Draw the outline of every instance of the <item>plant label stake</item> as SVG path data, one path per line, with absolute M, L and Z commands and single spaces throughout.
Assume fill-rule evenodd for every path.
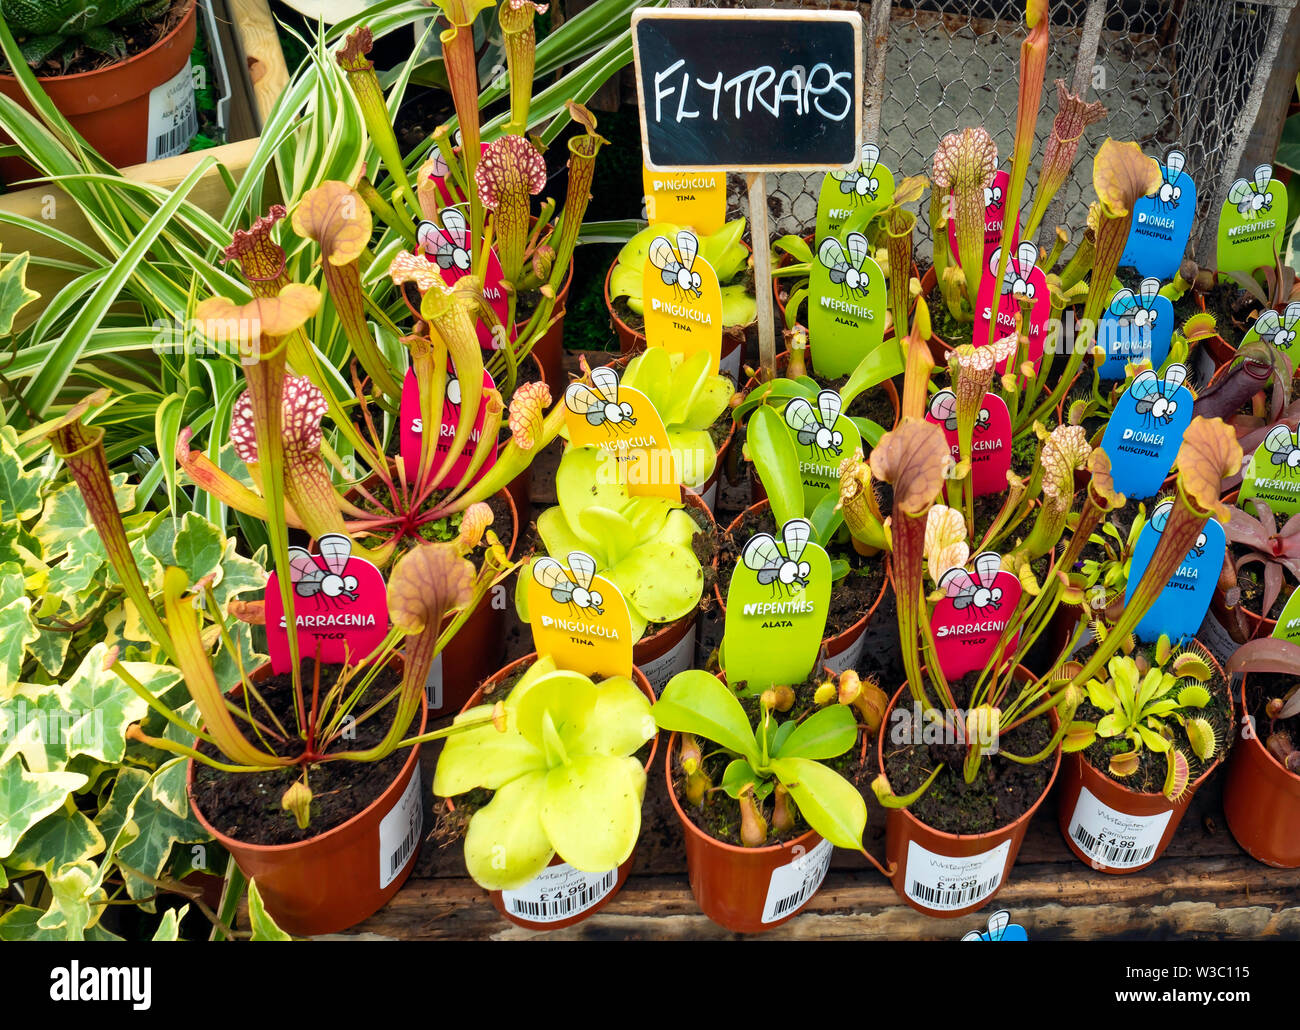
M 1010 469 L 1012 454 L 1012 425 L 1008 407 L 999 394 L 985 393 L 974 426 L 971 449 L 972 479 L 975 497 L 1003 493 L 1007 490 L 1007 473 Z M 955 461 L 961 461 L 957 422 L 957 401 L 954 391 L 944 388 L 931 398 L 925 418 L 942 429 Z
M 1145 277 L 1169 281 L 1178 270 L 1185 252 L 1196 210 L 1197 190 L 1190 173 L 1185 170 L 1186 158 L 1182 150 L 1170 149 L 1160 167 L 1162 181 L 1156 192 L 1137 201 L 1134 208 L 1130 232 L 1119 266 L 1132 266 Z
M 861 16 L 855 11 L 641 9 L 632 13 L 631 28 L 645 168 L 653 172 L 675 173 L 736 171 L 746 174 L 753 255 L 760 359 L 766 378 L 775 377 L 776 343 L 771 278 L 766 171 L 853 169 L 861 163 L 863 57 Z
M 629 494 L 635 496 L 660 496 L 676 502 L 681 500 L 680 477 L 664 423 L 655 406 L 645 394 L 634 388 L 621 385 L 616 370 L 607 366 L 590 371 L 591 385 L 581 382 L 570 383 L 565 392 L 565 424 L 573 446 L 595 445 L 616 460 L 619 480 L 627 485 Z
M 643 184 L 648 224 L 663 222 L 691 228 L 699 236 L 710 236 L 725 224 L 726 206 L 726 173 L 709 171 L 676 173 L 655 172 L 643 166 Z
M 1187 556 L 1134 631 L 1141 642 L 1156 642 L 1163 633 L 1176 642 L 1194 635 L 1201 625 L 1215 591 L 1226 548 L 1226 533 L 1216 519 L 1211 518 L 1206 523 L 1202 532 Z M 1167 499 L 1156 506 L 1147 525 L 1143 527 L 1135 546 L 1124 602 L 1129 603 L 1161 537 L 1174 503 Z
M 791 519 L 782 527 L 779 542 L 771 533 L 757 533 L 746 542 L 728 588 L 727 605 L 720 661 L 731 685 L 745 683 L 750 694 L 772 686 L 801 684 L 812 672 L 820 649 L 828 614 L 831 588 L 830 560 L 826 551 L 812 540 L 811 524 L 805 519 Z
M 1005 213 L 1005 206 L 1010 178 L 1008 172 L 1000 170 L 996 173 L 991 186 L 985 188 L 985 214 L 984 253 L 987 266 L 989 254 L 995 254 L 1000 249 Z M 960 268 L 956 223 L 955 219 L 949 218 L 947 226 L 950 252 L 954 263 Z M 1010 243 L 1014 249 L 1019 243 L 1020 221 L 1018 215 Z M 993 267 L 996 275 L 996 261 Z
M 1236 505 L 1246 510 L 1245 502 L 1253 498 L 1264 500 L 1276 515 L 1300 513 L 1300 443 L 1295 432 L 1283 423 L 1271 428 L 1246 465 Z
M 1107 357 L 1098 370 L 1099 377 L 1106 380 L 1121 380 L 1127 377 L 1126 364 L 1149 362 L 1152 368 L 1159 369 L 1164 364 L 1170 348 L 1174 318 L 1172 302 L 1159 294 L 1160 282 L 1157 278 L 1145 278 L 1136 293 L 1129 289 L 1117 290 L 1099 321 L 1096 344 L 1105 348 Z
M 377 566 L 352 554 L 352 540 L 344 534 L 330 533 L 319 538 L 317 555 L 299 547 L 289 547 L 290 573 L 293 586 L 296 630 L 301 658 L 312 657 L 323 663 L 356 665 L 367 659 L 382 643 L 388 631 L 386 584 Z M 276 674 L 292 672 L 287 625 L 276 571 L 271 572 L 264 594 L 268 651 Z
M 400 451 L 408 483 L 418 483 L 419 467 L 423 426 L 420 407 L 419 385 L 414 369 L 408 369 L 404 381 L 400 404 Z M 441 423 L 435 448 L 434 469 L 440 467 L 454 439 L 462 415 L 460 383 L 454 376 L 454 366 L 449 362 Z M 436 488 L 449 487 L 458 483 L 469 467 L 483 430 L 486 418 L 486 405 L 481 402 L 475 423 L 463 452 L 456 458 L 446 476 L 432 485 Z M 475 483 L 494 465 L 497 457 L 498 442 L 493 440 L 489 455 L 475 477 Z M 484 369 L 483 376 L 484 399 L 489 391 L 495 389 L 495 384 L 490 374 Z
M 880 149 L 873 143 L 864 143 L 860 151 L 860 162 L 854 170 L 829 172 L 823 178 L 818 198 L 814 246 L 832 236 L 839 236 L 846 220 L 853 216 L 856 224 L 864 224 L 892 203 L 895 185 L 894 175 L 880 160 Z
M 549 556 L 538 557 L 526 573 L 529 619 L 537 652 L 552 656 L 559 667 L 591 676 L 631 676 L 633 643 L 629 608 L 619 590 L 610 580 L 596 574 L 596 561 L 584 551 L 570 551 L 567 557 L 567 567 Z
M 722 340 L 722 301 L 718 276 L 707 260 L 699 254 L 699 239 L 691 230 L 683 229 L 677 232 L 674 242 L 663 236 L 655 237 L 650 246 L 643 276 L 644 320 L 647 346 L 658 346 L 671 353 L 677 353 L 687 357 L 701 351 L 709 354 L 711 374 L 718 374 Z
M 795 397 L 787 403 L 783 411 L 783 418 L 793 437 L 799 460 L 799 468 L 805 496 L 805 510 L 812 513 L 824 497 L 839 492 L 839 466 L 842 459 L 863 445 L 858 427 L 842 412 L 842 400 L 838 392 L 825 389 L 818 394 L 815 404 L 802 397 Z
M 990 662 L 1009 621 L 1019 602 L 1023 589 L 1018 578 L 1010 572 L 1001 569 L 1001 558 L 996 552 L 988 551 L 975 556 L 973 574 L 960 566 L 949 569 L 940 577 L 938 584 L 947 594 L 937 602 L 931 621 L 940 666 L 946 679 L 957 679 L 972 671 L 985 668 Z M 1004 656 L 1014 650 L 1019 636 L 1018 628 L 1001 651 Z
M 456 207 L 444 207 L 440 213 L 439 221 L 425 220 L 420 222 L 417 231 L 419 250 L 429 261 L 437 266 L 442 280 L 450 287 L 471 272 L 472 244 L 468 222 L 463 212 Z M 503 282 L 504 275 L 496 250 L 489 248 L 482 296 L 513 341 L 515 335 L 514 326 L 504 326 L 509 316 L 508 300 Z M 502 342 L 494 335 L 492 327 L 479 318 L 476 324 L 480 345 L 485 350 L 498 350 Z
M 1235 270 L 1252 274 L 1256 268 L 1274 265 L 1274 253 L 1282 251 L 1281 235 L 1287 220 L 1288 201 L 1286 187 L 1272 178 L 1271 166 L 1264 163 L 1255 169 L 1251 178 L 1240 178 L 1233 182 L 1221 210 L 1217 243 L 1218 271 L 1223 272 Z
M 1103 435 L 1102 447 L 1111 459 L 1115 490 L 1125 494 L 1131 501 L 1155 496 L 1173 464 L 1183 437 L 1192 419 L 1193 394 L 1183 385 L 1187 377 L 1187 367 L 1177 363 L 1169 366 L 1162 377 L 1148 369 L 1139 373 L 1117 402 Z
M 809 289 L 809 331 L 812 342 L 811 355 L 814 368 L 821 377 L 833 378 L 851 373 L 865 356 L 883 342 L 887 300 L 884 274 L 876 261 L 869 256 L 870 247 L 865 234 L 850 231 L 843 241 L 833 236 L 822 239 L 811 266 Z
M 994 340 L 1003 338 L 1016 332 L 1016 320 L 1021 314 L 1021 301 L 1028 299 L 1031 303 L 1028 326 L 1022 327 L 1028 336 L 1028 358 L 1037 370 L 1044 351 L 1046 329 L 1051 307 L 1045 272 L 1036 265 L 1038 251 L 1035 244 L 1025 241 L 1010 255 L 1002 282 L 996 291 L 994 282 L 1000 258 L 1000 248 L 994 247 L 986 263 L 987 271 L 982 276 L 978 292 L 972 342 L 976 348 L 989 345 L 989 322 L 993 315 L 994 296 L 998 298 L 997 319 Z M 998 374 L 1005 374 L 1010 357 L 997 363 Z
M 1242 345 L 1261 339 L 1271 343 L 1288 355 L 1300 334 L 1300 301 L 1295 301 L 1288 304 L 1281 313 L 1271 309 L 1261 312 L 1253 325 L 1243 338 Z
M 1284 607 L 1271 634 L 1273 638 L 1282 639 L 1300 645 L 1300 586 L 1291 595 Z

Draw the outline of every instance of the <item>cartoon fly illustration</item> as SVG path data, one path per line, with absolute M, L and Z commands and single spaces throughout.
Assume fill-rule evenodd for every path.
M 603 614 L 603 598 L 600 592 L 590 589 L 597 569 L 595 560 L 584 552 L 572 551 L 568 553 L 569 571 L 554 559 L 545 555 L 533 563 L 533 575 L 535 580 L 550 591 L 552 597 L 557 603 L 566 604 L 578 615 L 585 609 L 598 615 Z
M 1135 410 L 1150 422 L 1169 425 L 1179 407 L 1174 398 L 1179 388 L 1187 379 L 1187 368 L 1181 364 L 1176 363 L 1169 366 L 1162 378 L 1158 378 L 1155 372 L 1149 369 L 1139 372 L 1129 390 L 1136 403 Z
M 352 540 L 344 534 L 330 533 L 319 538 L 319 559 L 324 562 L 324 569 L 308 551 L 300 547 L 289 547 L 290 574 L 295 594 L 302 598 L 315 598 L 317 607 L 341 607 L 357 600 L 358 581 L 356 576 L 345 573 L 351 558 Z
M 849 171 L 836 171 L 831 173 L 833 178 L 838 181 L 841 194 L 852 195 L 855 200 L 875 200 L 880 187 L 879 179 L 875 172 L 880 156 L 879 148 L 874 144 L 862 144 L 860 165 L 857 169 Z
M 581 382 L 570 383 L 565 393 L 565 403 L 571 411 L 585 416 L 588 423 L 594 427 L 604 426 L 611 435 L 628 431 L 636 422 L 630 402 L 619 401 L 619 381 L 617 373 L 613 369 L 602 367 L 592 370 L 591 377 L 594 389 Z
M 417 231 L 417 239 L 421 249 L 429 260 L 435 262 L 444 270 L 455 269 L 464 272 L 470 271 L 471 263 L 468 222 L 457 208 L 446 207 L 441 211 L 441 225 L 434 221 L 424 220 L 420 222 Z
M 829 277 L 831 282 L 840 286 L 846 297 L 855 293 L 866 298 L 870 280 L 868 274 L 860 269 L 869 252 L 869 246 L 866 236 L 857 232 L 850 232 L 845 241 L 848 251 L 847 255 L 838 240 L 830 236 L 822 242 L 818 251 L 818 257 L 823 266 L 829 269 Z
M 977 930 L 970 931 L 961 938 L 962 941 L 1028 941 L 1027 933 L 1021 925 L 1010 923 L 1011 915 L 1007 910 L 1000 910 L 990 915 L 987 922 L 987 931 L 983 933 Z
M 960 611 L 968 608 L 996 610 L 1000 608 L 1003 596 L 1002 588 L 993 586 L 1001 566 L 1001 558 L 996 552 L 986 551 L 976 556 L 974 560 L 974 576 L 962 567 L 951 568 L 940 577 L 938 585 L 952 599 L 954 608 Z
M 985 208 L 1001 209 L 1004 201 L 1003 190 L 1001 186 L 993 185 L 984 188 Z
M 1182 151 L 1174 149 L 1167 153 L 1162 169 L 1162 182 L 1156 194 L 1155 206 L 1163 212 L 1171 212 L 1178 207 L 1182 193 L 1182 188 L 1179 182 L 1187 159 Z
M 1259 338 L 1284 351 L 1288 351 L 1297 339 L 1297 328 L 1300 324 L 1300 302 L 1291 302 L 1282 314 L 1272 309 L 1266 310 L 1259 315 L 1254 327 Z
M 1273 427 L 1267 434 L 1263 442 L 1263 448 L 1269 454 L 1272 464 L 1279 471 L 1289 476 L 1300 474 L 1300 446 L 1296 445 L 1293 435 L 1287 425 L 1283 424 Z
M 816 410 L 806 398 L 796 397 L 785 406 L 784 417 L 787 425 L 794 430 L 799 443 L 813 448 L 823 460 L 828 460 L 832 453 L 838 457 L 842 454 L 843 434 L 835 429 L 842 407 L 842 399 L 835 390 L 823 390 L 818 394 Z
M 1149 276 L 1142 281 L 1137 292 L 1129 289 L 1119 290 L 1112 299 L 1109 310 L 1119 318 L 1122 325 L 1131 325 L 1144 330 L 1154 329 L 1157 319 L 1155 304 L 1159 292 L 1160 280 Z
M 811 537 L 811 525 L 806 519 L 792 519 L 785 523 L 782 532 L 785 554 L 771 534 L 761 533 L 749 538 L 742 551 L 742 560 L 746 567 L 756 572 L 759 585 L 772 585 L 773 597 L 783 591 L 788 595 L 794 595 L 796 587 L 807 588 L 811 568 L 809 563 L 801 558 Z
M 1157 533 L 1163 533 L 1174 504 L 1173 500 L 1166 500 L 1157 505 L 1152 512 L 1150 520 L 1151 525 Z M 1200 532 L 1190 553 L 1198 557 L 1203 555 L 1208 539 L 1205 533 Z
M 660 271 L 663 282 L 683 294 L 683 298 L 688 295 L 697 298 L 701 295 L 702 277 L 693 267 L 699 248 L 698 238 L 688 230 L 680 230 L 676 236 L 676 250 L 666 237 L 660 236 L 653 240 L 649 249 L 649 259 Z
M 1023 241 L 1009 258 L 1004 274 L 1000 292 L 1002 296 L 1012 296 L 1019 300 L 1023 299 L 1034 300 L 1036 289 L 1029 279 L 1034 270 L 1038 255 L 1037 246 L 1030 241 Z M 990 272 L 996 276 L 1000 259 L 1000 247 L 992 251 L 990 259 Z
M 951 389 L 946 388 L 936 393 L 930 400 L 928 411 L 931 417 L 940 422 L 950 431 L 956 431 L 958 422 L 956 395 Z M 990 414 L 988 408 L 981 408 L 976 416 L 975 431 L 982 431 L 988 428 L 990 421 Z
M 1231 184 L 1228 195 L 1228 201 L 1234 204 L 1242 215 L 1255 215 L 1271 209 L 1272 199 L 1269 189 L 1272 174 L 1271 165 L 1260 165 L 1255 169 L 1252 181 L 1245 178 L 1237 179 Z

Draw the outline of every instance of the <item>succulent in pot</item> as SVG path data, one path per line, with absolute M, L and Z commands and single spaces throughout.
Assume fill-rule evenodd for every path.
M 652 712 L 660 728 L 675 731 L 666 764 L 669 791 L 685 833 L 692 891 L 705 914 L 730 930 L 756 933 L 792 918 L 812 896 L 827 871 L 832 845 L 858 851 L 871 858 L 861 844 L 868 813 L 861 793 L 843 774 L 866 747 L 854 747 L 873 727 L 862 725 L 860 709 L 849 702 L 865 691 L 860 681 L 853 690 L 847 680 L 857 674 L 845 673 L 844 702 L 835 681 L 776 686 L 742 699 L 718 678 L 696 669 L 673 677 Z
M 532 881 L 557 857 L 578 871 L 603 874 L 622 865 L 630 857 L 639 833 L 647 772 L 635 755 L 656 733 L 648 698 L 628 676 L 611 676 L 598 680 L 558 667 L 550 656 L 539 657 L 529 666 L 503 700 L 466 709 L 456 721 L 477 726 L 448 740 L 439 758 L 432 791 L 438 796 L 458 799 L 469 810 L 464 854 L 469 873 L 480 886 L 493 891 L 513 891 Z M 505 729 L 498 731 L 489 720 L 495 710 Z
M 696 551 L 696 539 L 707 540 L 712 531 L 692 517 L 685 504 L 660 497 L 632 496 L 614 468 L 615 460 L 607 451 L 592 445 L 567 448 L 555 477 L 558 504 L 542 512 L 536 523 L 546 554 L 561 559 L 573 551 L 585 552 L 595 558 L 597 572 L 616 584 L 628 604 L 635 641 L 665 625 L 695 615 L 703 593 L 705 572 Z M 515 602 L 522 620 L 528 622 L 526 590 L 528 570 L 519 576 Z

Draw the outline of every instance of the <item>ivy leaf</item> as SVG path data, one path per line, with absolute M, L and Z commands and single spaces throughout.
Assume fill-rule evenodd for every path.
M 188 903 L 179 909 L 170 909 L 165 913 L 159 926 L 152 937 L 152 941 L 179 941 L 179 923 L 186 915 L 190 907 Z
M 0 822 L 0 859 L 11 854 L 24 834 L 44 818 L 61 807 L 69 794 L 85 785 L 87 777 L 79 774 L 60 772 L 29 773 L 19 761 L 10 760 L 0 763 L 0 813 L 4 814 Z
M 250 924 L 252 928 L 252 941 L 292 941 L 292 937 L 278 926 L 266 910 L 255 880 L 250 880 L 248 884 L 248 899 Z
M 20 871 L 42 870 L 48 875 L 65 865 L 87 862 L 105 849 L 105 840 L 93 822 L 80 811 L 66 805 L 27 832 L 7 860 L 8 867 Z
M 29 474 L 15 444 L 16 434 L 12 428 L 6 427 L 4 432 L 0 434 L 0 512 L 6 520 L 26 521 L 34 517 L 41 511 L 40 491 L 41 478 Z
M 16 256 L 0 270 L 0 336 L 8 336 L 12 333 L 15 317 L 27 305 L 40 298 L 40 294 L 28 288 L 25 278 L 29 255 L 26 251 Z
M 153 776 L 147 789 L 141 791 L 133 801 L 128 816 L 138 831 L 137 836 L 118 850 L 115 857 L 119 862 L 156 879 L 167 863 L 174 843 L 206 842 L 210 837 L 189 813 L 185 798 L 185 760 L 177 759 L 163 766 Z M 137 900 L 151 896 L 156 888 L 123 868 L 124 881 L 129 895 Z M 140 906 L 153 912 L 153 902 Z M 181 815 L 175 810 L 182 805 L 185 815 Z
M 147 703 L 132 690 L 110 669 L 105 667 L 106 645 L 97 643 L 62 689 L 73 721 L 62 730 L 67 756 L 83 754 L 111 764 L 121 763 L 125 755 L 125 731 L 129 725 L 142 719 L 149 709 Z M 177 675 L 176 671 L 159 666 L 147 666 L 142 663 L 128 663 L 133 671 L 154 670 L 152 681 L 146 681 L 145 686 L 156 693 L 171 686 Z
M 38 921 L 37 926 L 46 930 L 63 930 L 63 939 L 78 941 L 85 939 L 87 929 L 97 922 L 104 909 L 103 902 L 107 897 L 106 893 L 99 885 L 98 869 L 91 862 L 78 862 L 62 866 L 57 873 L 47 878 L 51 896 L 50 907 Z
M 31 618 L 31 600 L 24 596 L 0 608 L 0 693 L 6 693 L 20 678 L 27 647 L 37 639 L 39 634 Z

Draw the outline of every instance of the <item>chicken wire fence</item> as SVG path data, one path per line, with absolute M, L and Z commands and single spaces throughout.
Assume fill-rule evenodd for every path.
M 1073 93 L 1106 104 L 1108 116 L 1086 129 L 1073 175 L 1044 221 L 1041 237 L 1055 226 L 1082 227 L 1091 196 L 1090 159 L 1105 136 L 1138 141 L 1148 155 L 1162 159 L 1169 148 L 1181 149 L 1198 188 L 1197 213 L 1188 250 L 1202 264 L 1213 265 L 1217 216 L 1232 180 L 1244 172 L 1239 166 L 1295 0 L 1055 0 L 1051 5 L 1050 45 L 1030 185 L 1057 110 L 1056 79 Z M 892 4 L 885 0 L 682 0 L 674 6 L 859 10 L 865 20 L 865 133 L 879 145 L 882 159 L 898 176 L 928 172 L 939 138 L 967 126 L 983 125 L 996 139 L 1004 168 L 1010 163 L 1018 101 L 1019 47 L 1024 35 L 1024 0 L 924 0 Z M 769 206 L 775 232 L 803 233 L 813 225 L 821 173 L 768 175 Z M 929 256 L 931 236 L 927 203 L 918 211 L 918 253 Z M 744 182 L 733 175 L 729 195 L 733 209 L 745 211 Z

